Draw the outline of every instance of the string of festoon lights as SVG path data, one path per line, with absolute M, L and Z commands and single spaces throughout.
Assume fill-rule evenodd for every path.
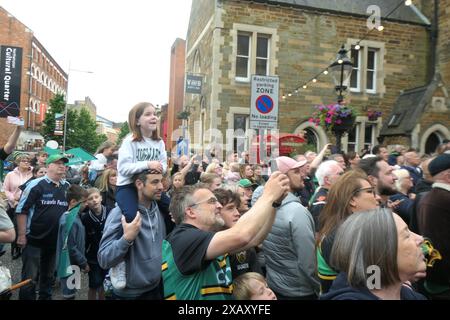
M 302 89 L 307 89 L 311 83 L 316 83 L 319 81 L 319 77 L 323 75 L 328 75 L 329 71 L 328 70 L 331 65 L 336 60 L 333 60 L 329 65 L 311 78 L 309 80 L 298 86 L 291 92 L 282 95 L 283 100 L 294 95 L 298 95 L 298 92 Z M 361 49 L 360 43 L 367 38 L 368 35 L 375 30 L 382 32 L 385 26 L 381 25 L 376 28 L 370 30 L 360 39 L 356 43 L 353 49 L 357 50 Z M 394 9 L 389 12 L 383 19 L 387 19 L 391 15 L 402 5 L 410 6 L 412 4 L 412 0 L 401 0 Z M 342 60 L 338 60 L 339 65 L 343 63 Z

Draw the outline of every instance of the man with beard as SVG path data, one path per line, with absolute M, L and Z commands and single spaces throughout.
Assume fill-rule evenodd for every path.
M 116 206 L 109 214 L 106 221 L 97 256 L 99 265 L 103 269 L 109 269 L 125 260 L 126 270 L 125 279 L 119 279 L 125 282 L 125 286 L 113 287 L 112 300 L 158 300 L 162 298 L 161 277 L 161 249 L 163 240 L 166 235 L 165 223 L 156 202 L 160 200 L 163 188 L 161 171 L 154 169 L 149 169 L 133 176 L 133 181 L 138 193 L 138 212 L 132 222 L 127 223 L 120 207 Z
M 393 202 L 388 201 L 389 197 L 397 193 L 397 191 L 395 188 L 395 182 L 397 178 L 393 173 L 393 167 L 380 157 L 372 157 L 370 158 L 362 159 L 359 164 L 359 168 L 363 170 L 368 176 L 370 183 L 374 186 L 378 196 L 381 197 L 379 201 L 381 206 L 390 207 L 394 212 L 396 208 L 402 200 L 398 200 Z
M 226 225 L 220 214 L 222 206 L 216 197 L 210 190 L 200 186 L 186 186 L 174 195 L 171 202 L 170 210 L 177 226 L 164 241 L 162 251 L 163 258 L 162 267 L 162 276 L 164 284 L 164 298 L 170 300 L 174 299 L 187 300 L 225 300 L 232 299 L 232 278 L 228 254 L 242 251 L 255 246 L 263 241 L 271 227 L 275 217 L 275 207 L 279 205 L 287 191 L 289 182 L 286 176 L 275 171 L 267 182 L 262 196 L 249 211 L 238 220 L 233 227 L 220 231 Z
M 300 199 L 293 194 L 304 187 L 303 180 L 307 174 L 306 160 L 298 162 L 288 157 L 278 157 L 276 161 L 279 171 L 287 175 L 289 182 L 289 193 L 278 208 L 274 224 L 263 244 L 264 255 L 265 253 L 267 283 L 279 299 L 286 300 L 309 300 L 316 299 L 319 291 L 319 281 L 316 274 L 315 238 L 314 234 L 315 230 L 313 218 L 308 210 L 301 204 Z

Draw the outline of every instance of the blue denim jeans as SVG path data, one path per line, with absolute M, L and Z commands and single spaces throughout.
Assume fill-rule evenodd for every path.
M 116 201 L 126 219 L 127 224 L 128 223 L 132 222 L 136 215 L 138 208 L 138 199 L 137 192 L 136 188 L 134 184 L 130 184 L 122 186 L 117 186 L 116 191 Z
M 51 300 L 52 296 L 52 286 L 55 270 L 56 248 L 40 248 L 28 245 L 22 250 L 22 261 L 23 265 L 22 270 L 22 281 L 32 278 L 31 284 L 20 288 L 19 295 L 19 300 L 36 300 L 36 286 L 39 281 L 39 300 Z

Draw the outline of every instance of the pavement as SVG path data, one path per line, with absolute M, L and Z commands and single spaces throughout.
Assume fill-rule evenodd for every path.
M 6 250 L 6 253 L 0 257 L 0 265 L 5 266 L 10 269 L 12 283 L 13 285 L 21 281 L 21 276 L 22 262 L 21 258 L 14 260 L 11 259 L 10 249 L 10 245 L 8 244 L 4 246 L 4 250 Z M 82 272 L 81 279 L 81 288 L 77 291 L 76 298 L 78 300 L 87 300 L 88 294 L 88 275 L 83 273 Z M 53 290 L 53 300 L 62 300 L 62 295 L 60 287 L 57 282 Z M 15 290 L 10 300 L 18 300 L 18 296 L 19 290 Z

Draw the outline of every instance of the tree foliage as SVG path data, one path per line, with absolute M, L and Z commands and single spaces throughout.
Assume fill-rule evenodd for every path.
M 127 120 L 126 122 L 123 123 L 121 127 L 117 142 L 116 143 L 118 146 L 121 145 L 121 144 L 123 140 L 130 132 Z
M 64 135 L 54 135 L 55 127 L 55 113 L 64 114 L 65 112 L 65 108 L 66 104 L 64 95 L 60 94 L 56 94 L 49 102 L 50 107 L 44 119 L 42 128 L 41 133 L 46 141 L 53 140 L 57 141 L 60 146 L 63 146 Z M 67 127 L 69 128 L 74 127 L 77 115 L 75 110 L 68 110 L 67 117 Z M 69 138 L 69 134 L 66 138 L 66 145 Z
M 96 121 L 84 107 L 80 112 L 69 109 L 67 115 L 67 125 L 66 146 L 66 150 L 71 148 L 80 147 L 92 153 L 94 153 L 99 145 L 108 138 L 103 134 L 98 134 L 96 131 Z M 46 115 L 43 125 L 42 134 L 46 141 L 52 140 L 56 140 L 60 146 L 63 146 L 63 136 L 54 136 L 55 124 L 55 114 L 57 113 L 64 114 L 66 103 L 63 95 L 57 94 L 54 98 L 50 100 L 50 109 Z
M 87 109 L 82 108 L 80 112 L 77 112 L 77 117 L 75 122 L 75 126 L 68 129 L 68 133 L 71 139 L 67 143 L 67 148 L 71 148 L 80 147 L 92 153 L 94 153 L 98 147 L 101 143 L 107 140 L 107 137 L 103 134 L 98 134 L 96 131 L 97 125 L 95 119 L 93 119 Z

